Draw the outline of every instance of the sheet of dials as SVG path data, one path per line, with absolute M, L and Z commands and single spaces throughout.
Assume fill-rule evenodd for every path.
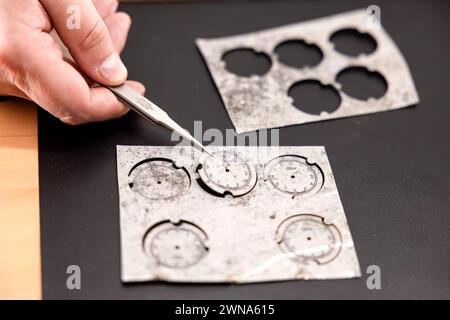
M 120 203 L 122 282 L 149 281 L 196 282 L 228 282 L 237 283 L 305 279 L 324 279 L 351 278 L 360 276 L 360 268 L 350 232 L 329 162 L 324 147 L 209 147 L 214 157 L 202 153 L 190 147 L 117 146 L 117 154 Z

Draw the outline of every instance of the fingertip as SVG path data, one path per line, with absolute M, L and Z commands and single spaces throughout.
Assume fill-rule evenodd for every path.
M 124 82 L 128 85 L 142 95 L 144 95 L 146 91 L 146 87 L 141 83 L 136 81 L 127 80 L 129 81 Z
M 113 86 L 122 84 L 127 78 L 128 72 L 119 55 L 115 51 L 101 63 L 99 67 L 99 73 L 104 79 L 103 83 L 109 85 Z
M 126 33 L 124 34 L 127 34 L 130 28 L 132 23 L 132 19 L 131 18 L 127 13 L 123 12 L 117 12 L 112 15 L 112 16 L 105 18 L 105 22 L 109 29 L 110 33 L 120 32 L 121 31 Z M 115 36 L 112 33 L 111 36 Z
M 121 117 L 128 113 L 130 111 L 129 107 L 118 99 L 116 98 L 114 102 L 111 102 L 110 106 L 106 107 L 107 112 L 104 113 L 100 116 L 99 117 L 98 121 L 108 120 L 112 119 L 116 119 Z
M 68 125 L 73 126 L 79 125 L 85 123 L 81 119 L 71 115 L 69 116 L 67 116 L 59 118 L 59 120 Z
M 90 93 L 90 98 L 79 102 L 76 106 L 72 105 L 70 109 L 68 107 L 66 114 L 62 116 L 59 116 L 60 120 L 67 124 L 73 125 L 77 125 L 90 122 L 96 122 L 119 118 L 127 114 L 130 110 L 128 106 L 120 101 L 111 91 L 103 87 L 95 87 L 89 89 Z M 145 88 L 143 84 L 135 81 L 126 81 L 126 84 L 141 94 L 145 94 Z
M 119 101 L 115 95 L 109 90 L 102 87 L 90 88 L 91 99 L 90 100 L 89 105 L 78 108 L 77 111 L 81 116 L 82 113 L 83 122 L 96 122 L 108 120 L 117 118 L 121 117 L 127 113 L 129 109 L 126 105 Z
M 103 18 L 105 18 L 113 14 L 117 11 L 119 4 L 118 0 L 93 0 L 93 2 L 98 12 L 102 17 Z
M 127 106 L 123 103 L 119 101 L 120 107 L 117 108 L 117 112 L 116 113 L 113 117 L 114 118 L 119 118 L 127 114 L 130 110 L 128 106 Z
M 116 18 L 121 24 L 125 26 L 129 29 L 132 23 L 132 19 L 131 19 L 130 15 L 124 12 L 118 12 L 114 15 L 118 18 Z
M 111 38 L 113 44 L 116 50 L 119 54 L 123 49 L 125 45 L 131 25 L 131 18 L 127 13 L 119 12 L 105 19 L 105 22 L 108 28 Z

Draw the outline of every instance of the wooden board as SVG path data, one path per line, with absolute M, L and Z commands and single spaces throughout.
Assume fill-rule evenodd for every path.
M 37 116 L 36 107 L 31 103 L 15 98 L 5 102 L 0 102 L 0 254 L 0 299 L 41 299 L 40 236 L 39 209 L 38 151 L 37 128 Z

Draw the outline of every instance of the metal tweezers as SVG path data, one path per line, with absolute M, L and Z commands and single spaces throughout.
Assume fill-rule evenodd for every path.
M 210 155 L 212 155 L 205 147 L 186 130 L 169 117 L 169 115 L 155 104 L 125 84 L 116 87 L 104 86 L 113 92 L 119 99 L 144 118 L 149 121 L 157 125 L 167 129 L 185 139 L 198 149 Z

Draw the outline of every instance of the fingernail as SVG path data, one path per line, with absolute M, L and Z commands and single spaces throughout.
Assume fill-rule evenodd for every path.
M 104 78 L 110 82 L 119 84 L 125 81 L 127 77 L 127 70 L 117 53 L 113 53 L 103 61 L 99 67 L 99 71 Z

